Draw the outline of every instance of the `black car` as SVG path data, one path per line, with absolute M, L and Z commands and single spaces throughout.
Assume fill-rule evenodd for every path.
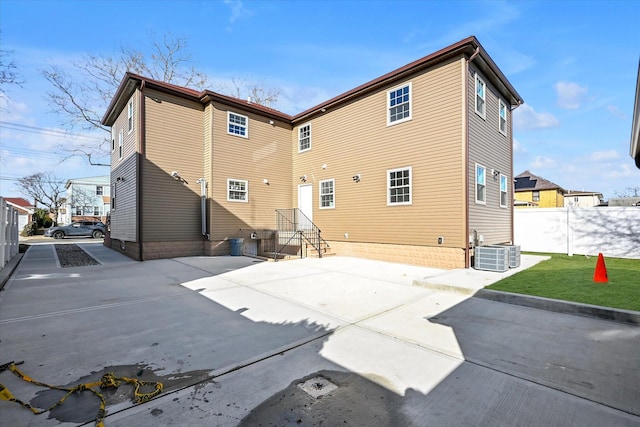
M 71 237 L 76 237 L 83 236 L 95 238 L 100 238 L 104 236 L 106 227 L 104 223 L 100 222 L 82 221 L 77 221 L 65 226 L 57 226 L 51 227 L 45 231 L 44 236 L 48 237 L 52 237 L 55 239 L 61 239 L 68 236 Z

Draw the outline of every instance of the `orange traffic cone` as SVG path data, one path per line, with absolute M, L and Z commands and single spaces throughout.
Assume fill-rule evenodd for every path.
M 608 283 L 608 278 L 604 258 L 602 253 L 599 253 L 593 280 L 597 283 Z

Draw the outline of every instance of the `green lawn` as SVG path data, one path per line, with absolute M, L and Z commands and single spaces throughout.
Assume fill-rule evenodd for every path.
M 610 258 L 605 257 L 605 263 L 608 275 L 608 283 L 594 283 L 593 278 L 598 257 L 579 255 L 570 256 L 557 254 L 533 254 L 552 256 L 549 260 L 543 261 L 532 267 L 506 278 L 487 287 L 489 289 L 530 295 L 629 310 L 640 311 L 640 260 L 632 259 Z

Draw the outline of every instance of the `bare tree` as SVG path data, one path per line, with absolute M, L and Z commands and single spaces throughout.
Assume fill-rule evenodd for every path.
M 252 102 L 271 108 L 277 102 L 280 92 L 272 88 L 265 88 L 263 81 L 249 81 L 242 79 L 238 79 L 232 78 L 233 89 L 232 92 L 233 96 L 243 99 L 247 97 L 251 99 Z
M 22 78 L 19 72 L 18 67 L 13 58 L 14 51 L 4 49 L 0 47 L 0 94 L 5 95 L 7 91 L 6 87 L 9 85 L 15 85 L 21 87 L 23 83 Z
M 61 207 L 65 201 L 64 194 L 65 188 L 60 179 L 56 177 L 50 172 L 41 172 L 18 179 L 18 185 L 22 194 L 35 201 L 36 205 L 40 204 L 46 207 L 50 213 L 54 215 L 54 223 L 57 223 L 58 214 Z
M 154 33 L 148 33 L 152 44 L 151 54 L 147 55 L 138 49 L 122 46 L 116 56 L 88 53 L 79 61 L 73 64 L 73 75 L 58 66 L 54 65 L 40 73 L 51 83 L 53 89 L 47 93 L 49 103 L 53 111 L 63 119 L 63 126 L 71 130 L 78 129 L 85 131 L 100 131 L 104 137 L 99 144 L 80 144 L 71 149 L 60 145 L 61 151 L 67 153 L 67 158 L 74 156 L 82 156 L 87 158 L 90 164 L 97 165 L 94 158 L 107 158 L 110 151 L 110 141 L 109 128 L 102 125 L 101 120 L 126 71 L 141 75 L 156 80 L 201 90 L 207 85 L 208 77 L 192 65 L 187 40 L 182 37 L 175 37 L 168 33 L 159 38 Z M 278 93 L 272 90 L 266 90 L 257 84 L 248 84 L 245 91 L 257 103 L 267 105 L 276 102 Z
M 627 187 L 621 192 L 615 191 L 614 194 L 618 197 L 640 197 L 640 186 L 635 186 L 637 187 Z

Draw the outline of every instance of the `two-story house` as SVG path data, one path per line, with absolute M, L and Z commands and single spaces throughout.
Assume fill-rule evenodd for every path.
M 541 208 L 564 207 L 564 195 L 568 192 L 558 185 L 546 179 L 531 173 L 527 170 L 515 177 L 515 207 L 537 207 Z
M 65 185 L 66 193 L 65 202 L 59 214 L 58 222 L 61 224 L 68 224 L 75 221 L 85 221 L 90 220 L 106 222 L 107 216 L 110 209 L 110 195 L 111 187 L 109 175 L 102 176 L 68 179 Z
M 307 242 L 324 242 L 337 254 L 447 268 L 470 267 L 474 245 L 513 242 L 512 110 L 524 102 L 475 37 L 469 37 L 293 116 L 250 102 L 208 91 L 197 91 L 127 73 L 102 119 L 112 129 L 111 212 L 111 246 L 138 260 L 191 255 L 219 255 L 231 253 L 230 239 L 244 236 L 258 253 L 276 249 L 293 231 Z M 311 238 L 310 231 L 322 230 L 320 239 Z

